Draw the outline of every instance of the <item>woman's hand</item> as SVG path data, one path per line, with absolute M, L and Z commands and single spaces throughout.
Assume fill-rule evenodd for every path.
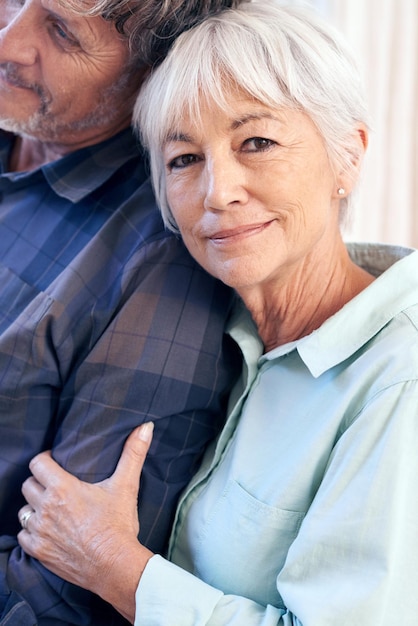
M 36 558 L 57 575 L 72 583 L 93 591 L 115 606 L 124 616 L 133 621 L 135 610 L 135 592 L 141 575 L 152 553 L 138 542 L 139 524 L 137 510 L 138 491 L 141 472 L 152 437 L 153 424 L 147 423 L 136 429 L 126 441 L 122 455 L 113 476 L 99 483 L 91 484 L 81 481 L 61 468 L 51 457 L 49 452 L 40 453 L 29 464 L 33 475 L 23 483 L 22 492 L 28 503 L 20 510 L 19 515 L 23 528 L 18 537 L 19 543 L 26 553 Z

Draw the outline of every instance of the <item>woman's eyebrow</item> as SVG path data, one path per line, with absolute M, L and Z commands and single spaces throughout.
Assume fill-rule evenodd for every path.
M 188 135 L 180 132 L 170 132 L 166 137 L 164 141 L 164 145 L 171 142 L 183 142 L 190 143 L 192 142 L 192 138 Z
M 262 119 L 270 119 L 279 122 L 283 122 L 280 118 L 270 113 L 266 112 L 262 112 L 256 113 L 247 114 L 233 121 L 230 127 L 232 131 L 252 121 L 258 121 Z
M 258 121 L 264 119 L 269 119 L 283 124 L 283 120 L 279 117 L 268 112 L 261 112 L 259 113 L 252 113 L 246 114 L 238 118 L 233 120 L 230 125 L 230 130 L 235 130 L 244 125 L 252 121 Z M 171 142 L 179 142 L 192 143 L 194 139 L 189 135 L 183 132 L 171 131 L 167 135 L 164 141 L 164 145 Z

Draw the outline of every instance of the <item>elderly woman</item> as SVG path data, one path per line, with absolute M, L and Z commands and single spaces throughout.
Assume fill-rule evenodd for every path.
M 190 251 L 204 268 L 235 289 L 239 297 L 229 331 L 241 348 L 245 362 L 242 378 L 232 394 L 227 423 L 179 505 L 167 559 L 151 553 L 135 540 L 138 529 L 135 501 L 139 473 L 151 436 L 151 424 L 131 434 L 114 477 L 98 485 L 86 485 L 60 469 L 46 453 L 36 458 L 30 466 L 34 475 L 22 488 L 29 505 L 21 513 L 31 516 L 20 536 L 21 545 L 58 574 L 101 595 L 137 625 L 165 626 L 226 625 L 382 626 L 416 624 L 418 611 L 416 562 L 418 509 L 415 488 L 417 472 L 418 350 L 418 252 L 374 246 L 345 247 L 340 232 L 341 219 L 357 183 L 368 138 L 365 110 L 355 67 L 338 35 L 307 11 L 279 6 L 275 1 L 256 0 L 212 18 L 182 36 L 160 68 L 150 77 L 136 109 L 136 119 L 151 156 L 155 187 L 167 225 L 179 231 Z

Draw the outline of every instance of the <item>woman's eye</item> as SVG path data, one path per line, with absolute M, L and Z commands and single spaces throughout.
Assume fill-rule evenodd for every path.
M 244 143 L 244 151 L 253 152 L 263 151 L 268 149 L 277 143 L 272 140 L 260 137 L 252 137 L 254 138 L 247 139 Z
M 169 169 L 179 169 L 184 168 L 195 163 L 198 159 L 196 155 L 190 154 L 187 154 L 176 157 L 169 162 Z

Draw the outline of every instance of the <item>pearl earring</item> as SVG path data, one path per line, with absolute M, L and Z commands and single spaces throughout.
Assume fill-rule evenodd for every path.
M 338 195 L 342 196 L 346 193 L 344 188 L 340 187 L 337 191 Z

